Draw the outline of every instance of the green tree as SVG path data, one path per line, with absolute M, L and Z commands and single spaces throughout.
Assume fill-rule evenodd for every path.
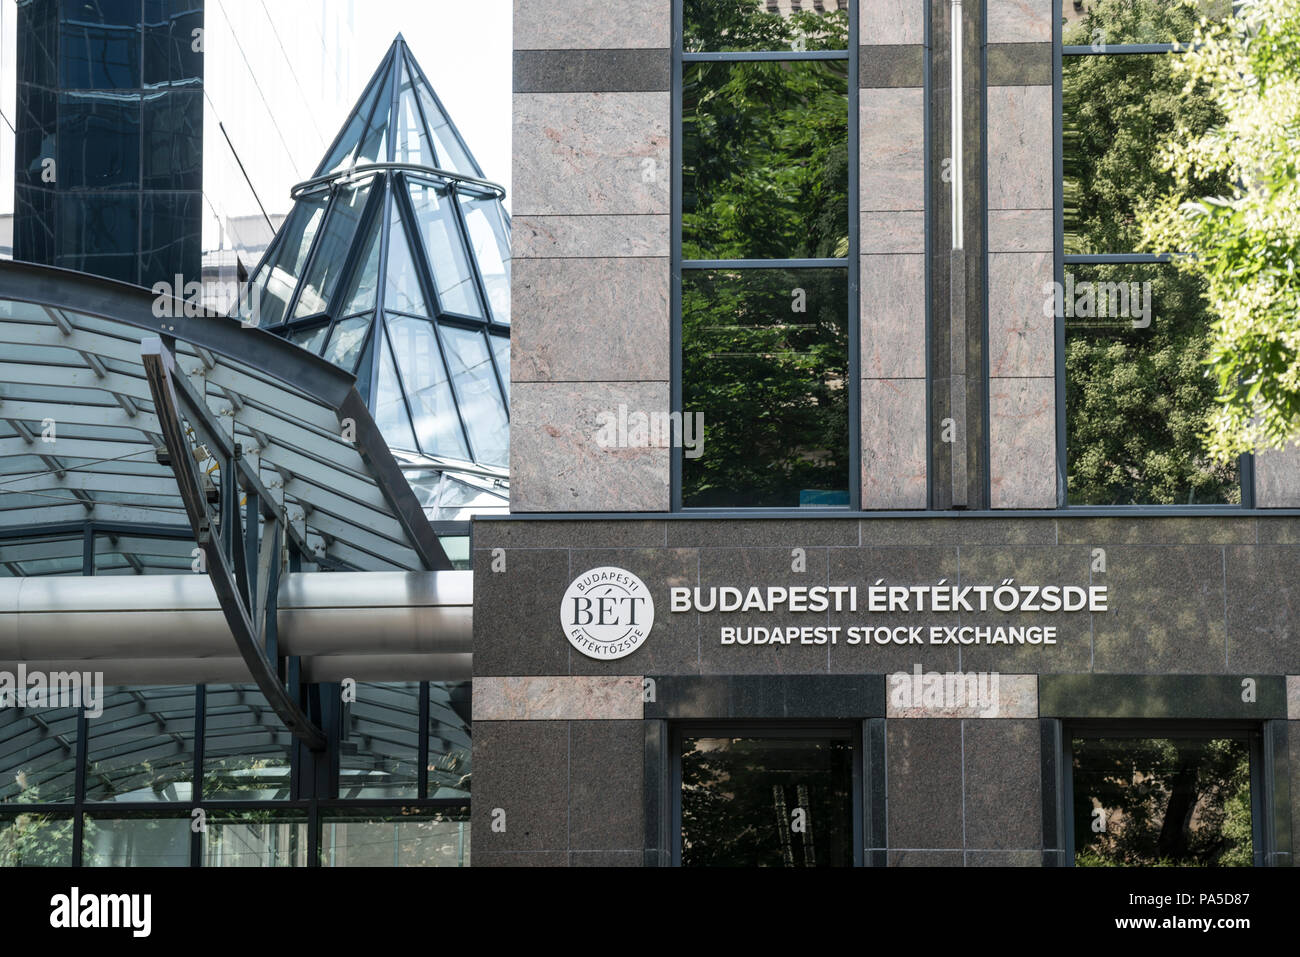
M 1293 0 L 1243 0 L 1235 17 L 1197 30 L 1194 48 L 1177 61 L 1179 80 L 1207 87 L 1223 120 L 1205 128 L 1180 122 L 1165 140 L 1161 156 L 1172 181 L 1144 216 L 1143 236 L 1149 250 L 1189 253 L 1177 263 L 1185 274 L 1205 283 L 1207 304 L 1214 315 L 1206 356 L 1217 387 L 1217 400 L 1207 427 L 1209 451 L 1221 459 L 1255 449 L 1281 447 L 1300 434 L 1300 186 L 1297 179 L 1297 143 L 1300 138 L 1300 5 Z M 1206 179 L 1218 180 L 1220 188 L 1204 189 Z
M 1215 388 L 1203 365 L 1210 348 L 1211 320 L 1204 303 L 1202 279 L 1166 265 L 1065 266 L 1078 282 L 1149 282 L 1150 325 L 1136 329 L 1128 318 L 1067 316 L 1065 361 L 1069 500 L 1081 504 L 1239 503 L 1240 491 L 1235 463 L 1215 463 L 1206 448 L 1204 433 L 1214 407 Z M 1067 56 L 1063 66 L 1063 147 L 1065 246 L 1066 254 L 1132 253 L 1142 245 L 1142 216 L 1155 197 L 1174 187 L 1174 177 L 1152 156 L 1157 144 L 1177 130 L 1205 132 L 1223 120 L 1220 110 L 1201 85 L 1188 86 L 1179 68 L 1181 54 L 1105 55 L 1105 44 L 1174 41 L 1194 34 L 1199 10 L 1168 0 L 1097 0 L 1062 34 L 1066 45 L 1092 45 L 1101 56 Z M 1227 184 L 1221 174 L 1211 171 L 1195 182 L 1211 191 Z

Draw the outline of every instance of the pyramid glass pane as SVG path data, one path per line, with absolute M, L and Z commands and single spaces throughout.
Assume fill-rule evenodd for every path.
M 339 314 L 350 315 L 360 312 L 371 311 L 376 307 L 376 295 L 380 254 L 380 217 L 375 217 L 368 231 L 368 236 L 361 266 L 353 278 L 351 291 Z
M 409 71 L 403 63 L 394 141 L 395 162 L 436 167 L 436 158 L 430 145 Z
M 264 266 L 265 282 L 258 319 L 260 326 L 273 326 L 281 322 L 324 214 L 329 193 L 323 192 L 299 200 L 282 229 L 279 242 L 275 245 L 271 261 Z
M 357 359 L 364 344 L 371 316 L 357 316 L 337 323 L 324 356 L 328 361 L 349 371 L 355 368 Z
M 509 232 L 500 201 L 495 198 L 461 194 L 460 200 L 473 255 L 482 277 L 493 319 L 502 323 L 510 323 L 510 257 Z
M 409 189 L 418 227 L 423 239 L 425 252 L 431 267 L 441 311 L 473 317 L 482 317 L 466 249 L 461 237 L 447 187 L 416 179 L 410 183 Z
M 338 171 L 354 165 L 353 158 L 369 126 L 376 104 L 377 98 L 389 89 L 385 74 L 376 77 L 363 95 L 332 151 L 318 169 L 318 175 L 328 172 Z
M 409 395 L 422 450 L 428 454 L 465 460 L 469 457 L 447 374 L 431 321 L 390 315 L 387 320 Z
M 385 309 L 418 315 L 427 315 L 428 311 L 420 285 L 416 268 L 400 215 L 398 203 L 393 202 L 389 228 L 389 243 L 388 260 L 385 279 L 384 302 Z
M 445 326 L 441 330 L 461 412 L 470 433 L 476 461 L 504 467 L 508 461 L 509 429 L 504 402 L 483 332 Z
M 323 228 L 320 242 L 302 284 L 299 300 L 294 312 L 295 319 L 325 312 L 354 239 L 363 210 L 370 193 L 370 181 L 360 185 L 346 188 L 337 194 L 330 209 Z
M 298 329 L 289 334 L 290 341 L 311 352 L 318 354 L 329 330 L 328 324 L 324 324 L 308 329 Z
M 458 136 L 433 92 L 425 83 L 419 83 L 418 88 L 421 105 L 433 139 L 438 162 L 435 167 L 469 176 L 481 177 L 482 173 L 466 149 L 460 142 Z
M 376 391 L 374 414 L 376 423 L 389 446 L 393 448 L 418 451 L 403 395 L 397 379 L 396 367 L 387 343 L 381 335 L 378 343 L 381 350 L 381 360 Z

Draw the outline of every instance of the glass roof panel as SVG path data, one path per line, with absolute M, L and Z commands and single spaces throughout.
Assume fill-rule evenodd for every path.
M 504 467 L 508 463 L 509 429 L 505 406 L 483 332 L 445 326 L 440 330 L 447 350 L 448 365 L 454 380 L 461 410 L 470 433 L 476 461 Z
M 409 188 L 419 230 L 422 236 L 442 311 L 475 317 L 482 317 L 465 246 L 460 234 L 446 187 L 422 181 L 410 181 Z
M 369 126 L 379 95 L 388 93 L 387 74 L 382 72 L 374 78 L 356 106 L 334 148 L 318 169 L 317 174 L 341 170 L 353 165 L 353 157 Z
M 398 380 L 392 353 L 384 336 L 379 336 L 379 345 L 382 351 L 376 392 L 374 417 L 381 432 L 390 447 L 414 451 L 418 450 L 414 437 L 409 416 Z
M 319 245 L 303 282 L 299 300 L 294 313 L 296 319 L 325 312 L 356 232 L 370 192 L 371 180 L 362 184 L 344 189 L 336 195 L 323 229 Z
M 265 283 L 257 324 L 263 327 L 273 326 L 281 322 L 324 214 L 328 192 L 305 196 L 298 201 L 283 227 L 271 261 L 264 267 L 262 279 Z
M 399 212 L 398 203 L 393 202 L 389 231 L 389 249 L 385 280 L 384 309 L 427 316 L 428 310 L 420 285 L 417 271 Z
M 354 370 L 372 318 L 367 315 L 353 317 L 337 323 L 324 357 L 329 361 L 349 371 Z
M 417 165 L 436 166 L 435 158 L 421 116 L 420 109 L 409 71 L 403 62 L 397 115 L 395 119 L 396 129 L 394 137 L 395 161 Z
M 500 201 L 495 198 L 461 194 L 460 199 L 473 254 L 483 280 L 493 318 L 500 323 L 510 323 L 510 297 L 511 259 L 508 228 Z
M 482 177 L 482 172 L 467 150 L 461 143 L 455 130 L 432 89 L 425 82 L 417 82 L 421 105 L 434 142 L 438 160 L 435 167 L 475 177 Z
M 400 362 L 404 381 L 410 392 L 410 400 L 422 449 L 426 453 L 464 460 L 469 458 L 456 407 L 431 321 L 390 315 L 387 322 Z
M 289 334 L 288 338 L 297 345 L 315 354 L 319 354 L 321 348 L 329 329 L 328 324 L 322 324 L 310 328 L 296 329 Z
M 352 290 L 341 312 L 344 316 L 359 312 L 368 311 L 375 309 L 380 251 L 380 217 L 374 217 L 368 232 L 367 245 L 362 264 L 354 276 Z

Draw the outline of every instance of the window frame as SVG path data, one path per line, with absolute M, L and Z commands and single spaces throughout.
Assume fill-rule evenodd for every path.
M 668 838 L 671 867 L 682 867 L 682 746 L 686 737 L 802 738 L 818 736 L 837 738 L 848 742 L 850 749 L 850 772 L 852 867 L 863 867 L 865 863 L 864 840 L 864 719 L 835 721 L 817 719 L 799 720 L 696 719 L 671 722 L 669 729 L 670 762 L 669 779 L 669 831 Z
M 1061 813 L 1064 830 L 1061 843 L 1065 866 L 1075 867 L 1073 741 L 1074 737 L 1147 739 L 1156 738 L 1228 738 L 1246 741 L 1249 747 L 1252 850 L 1253 867 L 1263 867 L 1268 863 L 1272 840 L 1267 816 L 1271 810 L 1265 797 L 1265 783 L 1271 777 L 1263 727 L 1260 721 L 1221 719 L 1084 719 L 1063 721 L 1061 729 Z
M 685 51 L 684 0 L 672 0 L 671 144 L 670 279 L 670 410 L 684 415 L 683 386 L 682 269 L 735 268 L 785 269 L 806 268 L 843 268 L 847 269 L 848 305 L 848 384 L 848 504 L 844 506 L 777 506 L 686 507 L 683 503 L 683 447 L 677 434 L 670 446 L 670 512 L 694 515 L 852 515 L 861 511 L 861 426 L 860 317 L 859 82 L 859 2 L 848 0 L 849 40 L 845 51 Z M 690 63 L 781 62 L 842 59 L 848 66 L 848 158 L 847 183 L 849 248 L 846 259 L 684 260 L 682 255 L 683 67 Z
M 1099 51 L 1088 45 L 1063 45 L 1062 0 L 1053 0 L 1053 234 L 1053 278 L 1059 288 L 1064 288 L 1066 266 L 1129 265 L 1148 265 L 1172 262 L 1171 255 L 1145 253 L 1065 254 L 1064 221 L 1063 70 L 1065 57 L 1142 55 L 1147 54 L 1179 55 L 1186 50 L 1177 43 L 1105 43 Z M 1054 316 L 1056 430 L 1056 452 L 1058 480 L 1057 509 L 1082 513 L 1124 511 L 1140 512 L 1179 510 L 1208 511 L 1247 511 L 1255 508 L 1254 455 L 1247 453 L 1238 458 L 1240 503 L 1164 504 L 1147 502 L 1121 505 L 1070 504 L 1066 380 L 1066 341 L 1064 316 Z

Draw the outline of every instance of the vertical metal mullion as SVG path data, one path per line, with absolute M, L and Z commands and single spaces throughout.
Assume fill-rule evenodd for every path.
M 1064 289 L 1063 149 L 1063 57 L 1060 17 L 1053 17 L 1053 181 L 1054 279 L 1058 289 Z M 1057 508 L 1067 508 L 1069 503 L 1067 432 L 1064 309 L 1062 315 L 1054 316 L 1056 431 Z M 1072 840 L 1067 849 L 1067 864 L 1073 863 Z
M 194 809 L 201 810 L 203 799 L 203 774 L 206 719 L 206 686 L 201 684 L 195 687 L 194 736 L 194 754 L 191 790 L 191 867 L 201 867 L 207 826 L 212 822 L 205 821 L 205 829 L 196 831 L 192 827 Z
M 861 448 L 861 403 L 862 399 L 860 345 L 860 269 L 859 236 L 861 215 L 859 194 L 860 118 L 858 3 L 849 4 L 848 115 L 848 221 L 849 234 L 848 263 L 848 320 L 849 420 L 848 424 L 849 454 L 849 508 L 860 512 L 862 499 Z M 861 850 L 861 840 L 854 844 Z
M 84 853 L 84 826 L 86 779 L 88 756 L 88 723 L 84 705 L 78 709 L 76 756 L 74 783 L 74 814 L 72 860 L 72 867 L 81 867 Z
M 418 719 L 419 734 L 418 743 L 418 763 L 419 773 L 417 795 L 420 800 L 428 799 L 429 734 L 430 712 L 429 698 L 430 694 L 430 681 L 420 681 L 419 686 Z
M 670 144 L 670 201 L 670 410 L 679 412 L 683 419 L 687 413 L 683 404 L 682 367 L 683 359 L 681 264 L 682 178 L 682 140 L 683 136 L 682 91 L 683 3 L 679 0 L 674 0 L 672 12 L 672 56 Z M 670 510 L 676 512 L 683 509 L 683 435 L 678 435 L 670 444 Z
M 417 227 L 415 210 L 409 196 L 407 181 L 402 177 L 402 195 L 394 197 L 401 227 L 409 249 L 418 249 L 422 255 L 412 255 L 418 279 L 428 302 L 434 305 L 428 320 L 432 326 L 436 346 L 447 380 L 468 454 L 473 461 L 479 462 L 462 407 L 460 393 L 450 368 L 438 318 L 444 312 L 437 296 L 430 258 Z M 411 419 L 413 433 L 415 429 L 414 416 L 410 408 L 409 394 L 400 370 L 396 370 Z M 463 240 L 466 235 L 457 213 L 453 209 L 453 226 L 462 230 L 459 238 Z M 448 188 L 448 201 L 453 207 L 458 203 L 454 189 Z M 424 449 L 417 432 L 416 443 L 425 454 L 432 454 L 431 450 Z M 505 395 L 498 372 L 497 381 L 503 403 Z M 485 341 L 490 361 L 495 362 L 489 342 Z M 486 335 L 487 322 L 480 329 L 480 335 Z M 480 303 L 481 309 L 488 309 L 484 298 Z M 424 188 L 438 188 L 416 183 Z M 394 358 L 396 367 L 396 353 L 394 349 Z
M 93 523 L 87 521 L 83 527 L 82 540 L 83 547 L 82 562 L 82 575 L 86 577 L 93 576 L 95 572 L 94 557 L 94 530 Z

